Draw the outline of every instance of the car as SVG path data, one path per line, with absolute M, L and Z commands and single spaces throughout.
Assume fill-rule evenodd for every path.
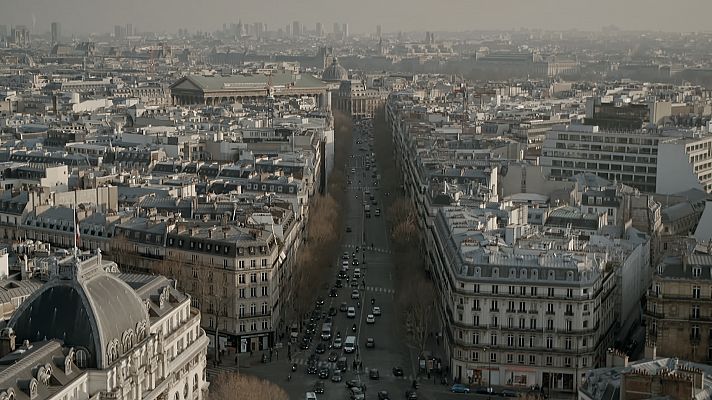
M 325 386 L 323 382 L 324 381 L 316 381 L 314 385 L 313 390 L 316 393 L 324 393 Z
M 502 397 L 507 397 L 514 398 L 518 397 L 518 393 L 516 391 L 508 389 L 505 389 L 501 391 L 500 394 Z
M 318 354 L 322 354 L 324 353 L 326 349 L 324 345 L 324 343 L 318 343 L 315 349 L 315 352 Z
M 318 373 L 318 369 L 316 364 L 314 361 L 307 366 L 307 374 L 312 375 L 316 374 Z
M 408 400 L 417 400 L 417 392 L 413 390 L 407 390 L 405 393 L 405 398 Z
M 359 291 L 355 289 L 353 290 L 352 291 L 351 298 L 354 299 L 359 299 L 360 297 Z
M 378 369 L 373 368 L 369 370 L 369 378 L 372 380 L 378 380 L 380 379 L 380 375 Z
M 378 217 L 382 214 L 381 213 L 380 209 L 376 209 L 375 212 L 375 216 Z
M 375 346 L 375 342 L 374 338 L 370 337 L 368 337 L 366 341 L 366 347 L 369 348 L 374 348 Z
M 318 375 L 320 379 L 328 379 L 330 376 L 330 372 L 329 368 L 325 367 L 322 367 L 319 371 Z
M 317 296 L 316 303 L 318 305 L 324 305 L 325 303 L 325 301 L 323 297 L 319 296 L 318 298 Z
M 347 311 L 347 318 L 355 318 L 356 316 L 356 312 L 354 307 L 349 307 Z
M 355 168 L 351 168 L 351 172 L 354 173 L 355 173 Z
M 342 260 L 342 271 L 348 271 L 349 267 L 349 263 L 348 260 L 344 260 L 343 262 Z
M 360 383 L 359 381 L 355 379 L 353 379 L 346 381 L 345 384 L 348 389 L 354 388 L 355 387 L 360 388 Z
M 342 255 L 342 260 L 348 260 L 349 258 L 349 254 L 348 252 L 344 252 Z
M 346 271 L 343 270 L 339 272 L 338 277 L 341 279 L 346 279 L 347 277 Z M 342 286 L 337 286 L 340 287 Z
M 333 351 L 331 351 L 328 356 L 327 359 L 329 362 L 336 362 L 338 358 L 338 356 L 337 352 Z
M 335 287 L 337 288 L 341 288 L 343 287 L 343 283 L 341 279 L 337 279 L 335 282 Z
M 342 312 L 346 312 L 348 308 L 348 307 L 346 302 L 342 302 L 340 305 L 339 310 Z
M 313 392 L 307 392 L 306 395 L 306 400 L 317 400 L 316 394 Z
M 475 391 L 475 393 L 480 394 L 497 395 L 496 391 L 492 388 L 490 387 L 486 387 L 482 386 L 484 387 L 478 387 Z
M 335 288 L 331 288 L 329 294 L 330 297 L 338 297 L 337 289 Z
M 311 344 L 310 341 L 302 341 L 302 343 L 300 345 L 300 349 L 304 350 L 308 350 L 309 349 Z
M 470 393 L 470 388 L 463 384 L 459 384 L 459 383 L 451 386 L 450 391 L 454 393 Z
M 404 373 L 402 368 L 400 367 L 394 367 L 392 371 L 394 376 L 398 377 L 402 377 Z
M 332 347 L 338 349 L 342 347 L 342 341 L 341 337 L 336 337 L 333 342 Z
M 329 316 L 335 316 L 337 313 L 337 309 L 334 307 L 330 307 L 328 312 Z
M 306 333 L 311 335 L 315 333 L 316 325 L 313 323 L 309 323 L 306 327 L 305 333 L 306 331 Z
M 346 232 L 348 233 L 352 232 L 352 228 L 349 226 L 346 227 Z
M 359 261 L 357 259 L 353 259 L 352 261 L 352 265 L 354 266 L 358 266 L 359 265 Z
M 366 319 L 366 323 L 368 324 L 372 324 L 375 323 L 375 316 L 372 314 L 368 314 Z
M 335 370 L 332 375 L 331 377 L 331 381 L 337 383 L 337 382 L 341 382 L 342 378 L 342 375 L 340 370 Z
M 380 307 L 376 306 L 375 305 L 372 309 L 372 314 L 375 316 L 379 316 L 381 315 L 381 311 Z
M 378 392 L 378 400 L 390 400 L 390 398 L 388 392 L 384 390 Z
M 353 288 L 357 288 L 359 286 L 359 282 L 356 280 L 352 280 L 350 283 L 350 287 Z

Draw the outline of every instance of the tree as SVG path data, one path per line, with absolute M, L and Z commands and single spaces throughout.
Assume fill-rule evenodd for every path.
M 401 248 L 416 244 L 418 239 L 419 232 L 415 213 L 410 202 L 406 198 L 401 196 L 396 199 L 388 209 L 388 220 L 391 227 L 391 237 L 395 244 Z
M 217 376 L 210 386 L 208 396 L 208 400 L 288 400 L 289 396 L 282 388 L 266 380 L 256 377 L 248 375 L 233 373 L 224 373 Z
M 406 331 L 406 336 L 409 343 L 421 353 L 425 350 L 426 343 L 433 319 L 433 315 L 435 306 L 435 294 L 432 284 L 419 274 L 415 274 L 414 278 L 405 285 L 400 292 L 400 296 L 401 310 L 405 310 L 402 316 Z

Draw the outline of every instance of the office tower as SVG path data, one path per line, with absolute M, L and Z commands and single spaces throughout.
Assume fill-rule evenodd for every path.
M 317 22 L 316 25 L 316 35 L 320 37 L 324 35 L 324 31 L 323 26 L 321 22 Z
M 0 39 L 7 37 L 7 26 L 5 25 L 0 25 Z
M 342 26 L 342 31 L 344 40 L 345 39 L 349 37 L 349 27 L 347 23 L 343 23 Z
M 296 36 L 301 36 L 302 32 L 301 29 L 301 25 L 299 21 L 293 21 L 292 26 L 292 32 L 293 36 L 298 37 Z
M 51 40 L 52 44 L 54 44 L 59 43 L 61 34 L 61 27 L 59 23 L 57 22 L 52 22 L 51 27 Z
M 376 26 L 376 37 L 380 37 L 379 38 L 382 36 L 382 27 L 380 24 Z
M 126 24 L 126 29 L 125 36 L 129 37 L 134 35 L 134 32 L 132 24 Z
M 288 23 L 285 28 L 285 32 L 287 36 L 291 36 L 291 27 Z
M 125 29 L 123 26 L 119 25 L 115 25 L 114 30 L 114 35 L 115 39 L 122 39 L 125 35 Z
M 334 22 L 333 27 L 333 33 L 338 36 L 339 33 L 340 35 L 340 26 L 338 22 Z

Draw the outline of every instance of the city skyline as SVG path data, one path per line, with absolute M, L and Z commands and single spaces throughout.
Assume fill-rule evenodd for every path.
M 0 18 L 0 25 L 27 25 L 35 34 L 49 32 L 51 22 L 61 22 L 65 34 L 109 33 L 112 25 L 131 23 L 141 32 L 173 32 L 180 28 L 212 32 L 219 29 L 223 23 L 264 21 L 271 31 L 297 20 L 311 28 L 319 21 L 329 27 L 331 20 L 349 24 L 350 31 L 357 34 L 375 32 L 377 23 L 382 25 L 384 32 L 409 31 L 460 31 L 528 29 L 597 31 L 613 24 L 622 30 L 669 31 L 692 32 L 709 30 L 705 16 L 712 11 L 712 3 L 701 0 L 689 0 L 652 6 L 643 0 L 633 0 L 621 3 L 610 0 L 601 0 L 594 5 L 581 0 L 565 2 L 558 0 L 543 0 L 521 4 L 515 0 L 467 2 L 452 0 L 437 4 L 423 1 L 390 0 L 387 6 L 373 0 L 366 0 L 345 14 L 343 9 L 350 4 L 344 1 L 306 0 L 297 5 L 276 0 L 246 1 L 236 4 L 223 0 L 212 0 L 205 4 L 182 0 L 174 1 L 159 0 L 148 3 L 131 0 L 118 4 L 96 3 L 85 0 L 65 0 L 60 8 L 48 0 L 33 0 L 22 2 L 4 1 L 3 14 Z M 431 18 L 439 13 L 443 14 L 443 18 Z M 670 18 L 677 15 L 685 18 Z

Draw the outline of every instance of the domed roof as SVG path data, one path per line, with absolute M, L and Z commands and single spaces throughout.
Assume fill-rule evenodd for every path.
M 84 261 L 76 262 L 74 257 L 59 261 L 53 267 L 53 276 L 46 284 L 27 299 L 14 314 L 8 325 L 14 329 L 18 340 L 28 340 L 32 342 L 50 339 L 59 339 L 78 350 L 82 349 L 87 352 L 87 367 L 105 369 L 145 337 L 149 328 L 147 310 L 142 300 L 129 285 L 105 269 L 116 264 L 101 260 L 100 254 Z
M 345 68 L 340 65 L 336 57 L 334 57 L 331 65 L 324 70 L 322 74 L 322 80 L 327 81 L 331 81 L 336 82 L 346 80 L 348 80 L 348 73 Z

